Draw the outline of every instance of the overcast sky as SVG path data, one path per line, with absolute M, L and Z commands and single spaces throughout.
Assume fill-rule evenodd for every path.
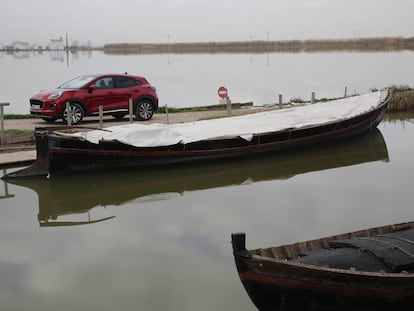
M 397 36 L 409 37 L 414 36 L 414 0 L 225 0 L 35 0 L 0 0 L 0 43 L 9 44 L 16 40 L 27 41 L 31 43 L 47 44 L 50 38 L 64 37 L 68 32 L 69 41 L 78 40 L 81 44 L 89 41 L 94 45 L 119 42 L 168 42 L 207 41 L 274 40 Z

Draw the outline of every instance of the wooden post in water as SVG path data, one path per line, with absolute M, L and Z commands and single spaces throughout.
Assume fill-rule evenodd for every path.
M 4 195 L 0 195 L 0 199 L 9 198 L 15 197 L 13 196 L 15 195 L 10 195 L 8 189 L 8 183 L 6 182 L 4 182 Z M 3 176 L 6 175 L 6 169 L 4 168 L 2 169 L 3 175 Z M 1 106 L 2 104 L 1 102 L 0 105 L 2 108 L 4 106 Z
M 101 130 L 103 127 L 103 108 L 100 104 L 99 109 L 99 124 Z
M 314 104 L 315 102 L 315 92 L 312 92 L 311 99 L 311 104 Z
M 67 124 L 70 128 L 72 124 L 72 112 L 70 106 L 70 102 L 68 102 L 70 101 L 66 102 L 66 106 L 67 118 Z
M 4 106 L 8 106 L 10 104 L 8 103 L 0 103 L 0 141 L 1 145 L 3 145 L 5 144 L 4 139 Z
M 128 107 L 129 113 L 129 123 L 132 123 L 133 121 L 133 110 L 132 99 L 130 96 L 129 101 L 129 109 Z
M 283 98 L 282 94 L 279 94 L 278 98 L 279 96 L 279 108 L 282 109 L 283 105 Z

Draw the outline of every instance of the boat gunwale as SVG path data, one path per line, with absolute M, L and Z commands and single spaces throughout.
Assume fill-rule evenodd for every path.
M 268 262 L 277 263 L 283 266 L 290 266 L 305 269 L 309 271 L 315 271 L 316 273 L 323 272 L 327 272 L 342 275 L 351 275 L 369 277 L 378 278 L 378 277 L 382 278 L 397 279 L 405 278 L 410 279 L 414 278 L 414 273 L 401 272 L 397 273 L 393 272 L 370 272 L 358 270 L 344 269 L 333 268 L 329 267 L 306 264 L 289 260 L 278 259 L 257 255 L 253 255 L 249 260 L 261 262 Z M 263 273 L 258 271 L 254 271 L 254 273 Z M 246 272 L 241 273 L 245 274 Z

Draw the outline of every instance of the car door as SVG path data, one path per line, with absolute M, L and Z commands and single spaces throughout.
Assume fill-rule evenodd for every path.
M 88 94 L 85 99 L 88 109 L 91 114 L 95 114 L 99 112 L 99 106 L 102 106 L 104 112 L 115 110 L 119 107 L 119 104 L 123 99 L 120 94 L 116 90 L 114 83 L 114 76 L 107 76 L 97 79 L 93 84 L 92 89 L 89 90 Z
M 139 87 L 140 83 L 134 79 L 129 78 L 131 77 L 125 76 L 116 76 L 115 78 L 114 76 L 114 81 L 115 91 L 119 100 L 118 104 L 118 108 L 121 109 L 126 108 L 124 109 L 129 109 L 129 99 L 131 98 L 136 99 L 137 97 L 137 93 L 136 95 L 137 89 L 139 92 Z

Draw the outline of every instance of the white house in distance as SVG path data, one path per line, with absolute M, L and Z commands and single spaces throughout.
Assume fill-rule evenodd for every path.
M 50 39 L 49 44 L 49 49 L 54 50 L 63 50 L 65 46 L 64 43 L 64 41 L 62 37 L 58 38 L 60 39 Z

